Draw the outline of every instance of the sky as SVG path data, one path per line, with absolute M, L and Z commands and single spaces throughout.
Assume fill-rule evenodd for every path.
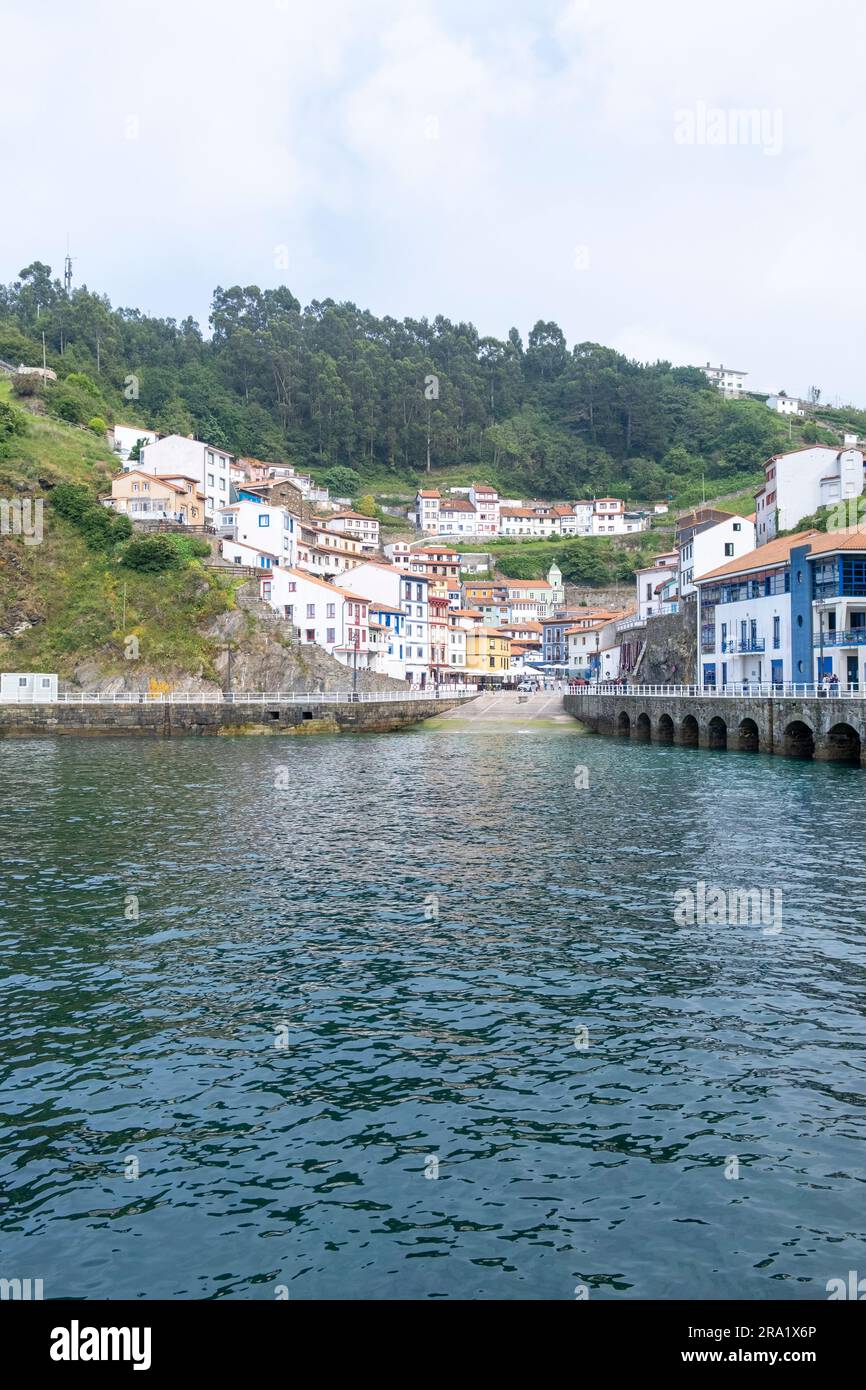
M 214 286 L 287 284 L 304 305 L 315 299 L 349 300 L 378 314 L 472 321 L 482 334 L 526 333 L 537 319 L 556 320 L 572 343 L 596 340 L 643 361 L 724 365 L 745 371 L 751 389 L 804 394 L 817 384 L 824 400 L 866 405 L 859 350 L 866 313 L 866 255 L 864 251 L 866 112 L 860 81 L 866 44 L 866 8 L 857 0 L 736 0 L 715 7 L 689 0 L 436 0 L 103 0 L 4 0 L 0 165 L 5 207 L 0 223 L 0 281 L 39 258 L 61 273 L 68 233 L 75 281 L 148 313 L 207 321 Z

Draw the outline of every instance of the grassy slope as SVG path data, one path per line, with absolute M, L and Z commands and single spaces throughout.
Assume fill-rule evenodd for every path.
M 28 546 L 19 538 L 0 539 L 0 627 L 7 631 L 20 621 L 34 624 L 18 636 L 0 636 L 0 668 L 7 670 L 48 670 L 68 678 L 82 659 L 96 659 L 104 675 L 127 670 L 123 638 L 138 636 L 141 662 L 148 668 L 210 673 L 214 647 L 200 634 L 199 625 L 233 605 L 233 583 L 216 578 L 196 563 L 186 570 L 162 575 L 144 575 L 125 569 L 114 555 L 91 552 L 71 524 L 51 513 L 50 500 L 45 501 L 42 544 Z M 28 416 L 28 431 L 6 459 L 0 459 L 0 497 L 49 495 L 43 486 L 61 480 L 86 484 L 103 493 L 117 462 L 103 440 L 87 432 L 36 416 Z M 9 399 L 9 382 L 0 378 L 0 399 Z M 124 622 L 124 584 L 126 588 L 126 610 Z

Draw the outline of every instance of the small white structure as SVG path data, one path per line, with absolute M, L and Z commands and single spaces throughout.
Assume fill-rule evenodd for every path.
M 781 415 L 796 416 L 805 416 L 805 410 L 801 401 L 797 398 L 789 397 L 784 391 L 777 394 L 769 395 L 766 402 L 768 408 Z
M 53 370 L 46 367 L 36 367 L 20 364 L 17 370 L 18 375 L 37 375 L 44 381 L 57 381 L 57 373 Z
M 0 673 L 0 701 L 49 702 L 56 702 L 58 690 L 58 678 L 57 674 L 39 673 L 16 673 Z

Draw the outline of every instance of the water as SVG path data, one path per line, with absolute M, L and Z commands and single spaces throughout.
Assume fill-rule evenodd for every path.
M 827 1279 L 866 1273 L 864 1181 L 864 911 L 860 875 L 864 778 L 859 769 L 618 743 L 571 730 L 450 725 L 397 735 L 168 741 L 68 740 L 0 743 L 0 966 L 5 1027 L 0 1045 L 0 1277 L 43 1277 L 46 1297 L 185 1298 L 390 1298 L 573 1298 L 580 1284 L 595 1298 L 824 1298 Z M 783 931 L 767 935 L 759 925 L 676 926 L 673 894 L 696 883 L 783 889 Z M 589 789 L 574 789 L 575 763 L 588 767 Z

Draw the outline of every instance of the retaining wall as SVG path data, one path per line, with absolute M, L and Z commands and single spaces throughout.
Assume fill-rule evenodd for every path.
M 93 704 L 54 704 L 0 705 L 0 738 L 68 734 L 99 736 L 217 736 L 247 734 L 297 734 L 346 731 L 380 732 L 397 730 L 445 713 L 464 700 L 434 698 L 421 700 L 345 703 L 328 702 L 253 704 L 194 703 Z

